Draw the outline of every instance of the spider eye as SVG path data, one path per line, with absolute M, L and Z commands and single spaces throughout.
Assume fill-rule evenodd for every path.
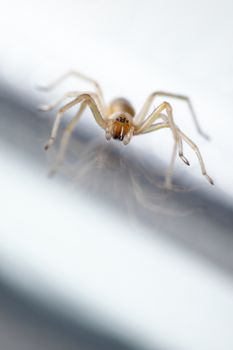
M 120 119 L 120 122 L 125 123 L 126 122 L 126 118 L 121 116 L 119 119 Z

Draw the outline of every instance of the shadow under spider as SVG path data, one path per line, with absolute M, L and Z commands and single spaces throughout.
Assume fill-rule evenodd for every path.
M 127 151 L 125 146 L 108 143 L 100 137 L 89 142 L 89 144 L 84 146 L 81 141 L 76 140 L 76 145 L 71 148 L 70 153 L 67 149 L 63 162 L 59 164 L 54 160 L 49 175 L 53 176 L 58 172 L 62 172 L 67 178 L 72 179 L 72 183 L 95 194 L 102 197 L 109 197 L 129 214 L 134 216 L 146 209 L 151 212 L 167 216 L 186 216 L 191 214 L 195 211 L 202 210 L 201 206 L 181 208 L 170 199 L 173 197 L 188 193 L 193 190 L 181 188 L 177 185 L 173 185 L 173 190 L 166 190 L 164 187 L 164 175 L 156 170 L 137 150 L 137 154 L 133 148 Z M 77 153 L 71 153 L 71 150 L 77 150 Z M 55 151 L 59 153 L 60 149 Z
M 198 186 L 195 182 L 193 187 L 193 177 L 188 178 L 173 176 L 174 189 L 168 191 L 163 188 L 165 166 L 155 158 L 149 156 L 145 157 L 145 152 L 136 150 L 132 147 L 125 147 L 116 143 L 108 143 L 101 137 L 87 140 L 74 134 L 70 142 L 63 163 L 58 169 L 58 173 L 69 180 L 69 184 L 80 191 L 95 198 L 116 213 L 117 219 L 125 218 L 132 229 L 137 225 L 143 229 L 148 228 L 148 232 L 168 238 L 180 243 L 200 256 L 220 265 L 232 273 L 233 269 L 232 251 L 233 247 L 232 231 L 233 219 L 233 211 L 221 202 L 217 202 L 212 192 L 203 190 L 205 184 Z M 178 184 L 187 184 L 186 190 Z

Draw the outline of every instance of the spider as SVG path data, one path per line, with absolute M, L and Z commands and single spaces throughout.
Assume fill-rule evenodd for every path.
M 212 178 L 207 174 L 204 162 L 198 147 L 187 135 L 185 135 L 175 123 L 173 117 L 173 111 L 171 105 L 165 101 L 160 104 L 150 113 L 149 112 L 151 106 L 155 98 L 159 96 L 180 99 L 187 103 L 197 130 L 203 137 L 208 138 L 208 136 L 202 131 L 190 100 L 187 96 L 161 91 L 154 92 L 148 96 L 141 110 L 137 114 L 129 101 L 124 98 L 116 98 L 110 104 L 106 104 L 104 98 L 102 90 L 99 84 L 94 80 L 76 71 L 70 71 L 63 75 L 46 87 L 41 87 L 40 89 L 47 91 L 52 89 L 68 77 L 73 76 L 92 84 L 94 87 L 94 92 L 80 92 L 76 91 L 68 92 L 54 103 L 39 107 L 39 111 L 49 111 L 53 109 L 68 98 L 74 98 L 58 110 L 54 123 L 50 137 L 44 148 L 47 150 L 51 147 L 55 140 L 61 120 L 65 112 L 74 106 L 80 104 L 80 107 L 76 114 L 67 126 L 62 138 L 59 159 L 62 161 L 69 138 L 76 124 L 79 120 L 85 109 L 89 107 L 98 125 L 105 130 L 105 134 L 108 141 L 112 138 L 116 140 L 122 141 L 124 145 L 128 145 L 133 136 L 144 134 L 159 130 L 165 128 L 169 128 L 173 134 L 174 144 L 171 160 L 165 176 L 165 187 L 170 190 L 172 186 L 172 177 L 175 159 L 177 154 L 186 165 L 191 165 L 183 153 L 183 140 L 187 143 L 196 154 L 199 162 L 202 174 L 207 179 L 210 184 L 214 184 Z

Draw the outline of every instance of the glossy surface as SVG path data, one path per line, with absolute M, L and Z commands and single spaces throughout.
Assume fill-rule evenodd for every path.
M 0 348 L 12 350 L 63 349 L 101 349 L 123 349 L 196 350 L 233 350 L 232 326 L 233 322 L 233 204 L 232 129 L 233 92 L 232 47 L 232 1 L 179 1 L 147 2 L 135 1 L 132 10 L 132 1 L 78 1 L 68 0 L 39 2 L 10 0 L 1 4 L 1 28 L 0 147 L 1 203 L 0 238 L 0 323 Z M 43 149 L 54 119 L 54 114 L 43 115 L 36 110 L 39 105 L 49 103 L 69 90 L 88 90 L 89 86 L 79 84 L 71 78 L 53 94 L 46 94 L 36 91 L 35 85 L 49 82 L 72 67 L 90 74 L 100 82 L 106 94 L 106 101 L 122 94 L 139 110 L 149 93 L 157 88 L 191 95 L 203 128 L 212 137 L 208 143 L 196 133 L 186 104 L 169 99 L 176 112 L 175 120 L 200 146 L 210 172 L 216 183 L 214 187 L 203 181 L 195 157 L 187 150 L 191 165 L 187 168 L 177 159 L 174 178 L 175 190 L 167 193 L 162 187 L 164 175 L 172 149 L 172 137 L 168 130 L 137 137 L 126 148 L 119 142 L 106 142 L 103 130 L 96 125 L 89 112 L 85 112 L 71 139 L 63 165 L 53 179 L 46 177 L 60 148 L 59 139 L 49 154 Z M 69 121 L 76 112 L 75 107 L 62 121 L 61 136 Z M 46 321 L 44 308 L 54 308 L 55 316 Z M 77 338 L 83 334 L 78 325 L 85 323 L 86 334 L 81 345 Z M 34 299 L 39 306 L 30 308 L 30 298 Z M 73 326 L 65 321 L 67 316 L 74 319 Z M 60 320 L 66 326 L 55 327 Z M 93 328 L 102 336 L 96 338 Z M 106 334 L 114 341 L 108 343 Z M 17 297 L 10 297 L 12 289 Z M 7 281 L 12 287 L 6 289 Z

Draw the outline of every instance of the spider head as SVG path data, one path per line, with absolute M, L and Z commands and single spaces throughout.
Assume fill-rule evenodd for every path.
M 111 137 L 116 140 L 123 141 L 124 144 L 128 144 L 132 135 L 131 134 L 133 124 L 132 121 L 132 116 L 126 113 L 116 113 L 110 117 L 110 122 L 106 130 L 106 136 L 107 140 L 111 140 Z

